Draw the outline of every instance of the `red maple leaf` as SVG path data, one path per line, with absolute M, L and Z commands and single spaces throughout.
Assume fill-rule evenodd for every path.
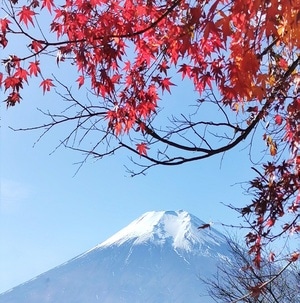
M 294 262 L 298 260 L 300 256 L 300 252 L 298 251 L 293 253 L 292 253 L 289 260 L 290 262 Z
M 29 62 L 29 68 L 28 66 L 29 71 L 29 75 L 32 76 L 32 75 L 37 76 L 38 76 L 38 73 L 40 73 L 39 61 L 35 61 L 33 62 Z
M 251 291 L 251 296 L 256 300 L 258 299 L 260 295 L 264 294 L 266 290 L 265 289 L 265 285 L 261 283 L 260 284 L 253 286 L 249 287 L 250 293 Z
M 28 28 L 28 22 L 30 22 L 34 27 L 33 19 L 32 19 L 35 14 L 36 16 L 36 13 L 35 12 L 31 10 L 29 6 L 23 6 L 19 13 L 17 14 L 19 17 L 20 22 L 23 22 Z
M 170 81 L 171 78 L 169 77 L 167 77 L 162 80 L 161 81 L 161 85 L 162 91 L 166 90 L 170 93 L 171 93 L 170 88 L 170 86 L 174 85 L 172 86 L 176 85 Z
M 15 91 L 19 91 L 20 88 L 23 88 L 21 79 L 19 78 L 11 77 L 7 77 L 4 81 L 4 83 L 5 91 L 10 88 Z
M 79 89 L 84 83 L 85 79 L 83 75 L 81 75 L 81 77 L 80 75 L 76 81 L 77 82 L 78 82 Z
M 19 69 L 18 67 L 18 69 L 14 75 L 14 77 L 19 78 L 27 82 L 28 84 L 27 78 L 28 74 L 27 70 L 24 69 L 20 67 Z
M 191 68 L 190 66 L 186 64 L 182 64 L 179 70 L 177 71 L 182 73 L 182 78 L 183 80 L 185 76 L 186 76 L 190 77 L 191 73 Z
M 288 64 L 286 60 L 282 58 L 280 58 L 278 62 L 279 67 L 283 68 L 284 70 L 288 69 Z
M 136 148 L 138 152 L 140 155 L 144 155 L 147 156 L 147 150 L 149 149 L 146 143 L 145 142 L 141 142 L 143 143 L 136 144 Z
M 113 125 L 114 131 L 114 132 L 116 135 L 117 136 L 121 134 L 122 132 L 122 124 L 120 122 L 116 122 L 114 126 Z
M 56 86 L 52 83 L 53 81 L 53 80 L 48 78 L 48 79 L 43 80 L 40 85 L 41 88 L 41 85 L 43 89 L 43 93 L 44 95 L 46 91 L 50 91 L 51 87 Z
M 0 34 L 0 43 L 4 49 L 7 45 L 8 43 L 8 41 L 5 36 Z
M 266 225 L 268 227 L 272 227 L 275 223 L 275 219 L 273 218 L 271 218 L 267 220 Z
M 283 120 L 281 115 L 277 114 L 275 117 L 275 122 L 277 125 L 281 125 L 282 124 L 282 120 Z
M 51 13 L 52 8 L 55 6 L 53 0 L 43 0 L 43 2 L 41 8 L 43 9 L 45 7 L 47 8 L 50 13 Z
M 167 71 L 169 68 L 169 67 L 166 61 L 165 60 L 160 64 L 159 65 L 159 71 L 165 73 L 163 74 L 167 75 Z
M 8 29 L 9 29 L 9 24 L 12 22 L 5 18 L 2 19 L 1 17 L 0 22 L 0 29 L 3 35 L 5 35 Z
M 6 101 L 7 105 L 7 107 L 13 106 L 17 103 L 20 103 L 21 98 L 22 99 L 19 93 L 17 92 L 12 92 L 5 101 Z
M 37 52 L 41 50 L 43 46 L 42 45 L 39 41 L 34 40 L 29 46 L 33 51 L 37 53 Z

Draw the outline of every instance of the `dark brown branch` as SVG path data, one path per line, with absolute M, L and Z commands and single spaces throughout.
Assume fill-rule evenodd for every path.
M 259 289 L 261 290 L 269 284 L 271 283 L 283 273 L 292 263 L 290 260 L 279 272 L 268 280 L 258 286 Z M 250 291 L 250 292 L 239 298 L 230 302 L 231 303 L 236 303 L 240 301 L 242 301 L 247 298 L 253 296 L 253 291 Z

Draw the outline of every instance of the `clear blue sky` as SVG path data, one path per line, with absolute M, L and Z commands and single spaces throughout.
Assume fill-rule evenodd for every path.
M 14 132 L 9 127 L 27 127 L 37 125 L 47 120 L 36 108 L 56 107 L 60 98 L 54 94 L 43 95 L 36 82 L 25 88 L 22 104 L 6 110 L 4 100 L 4 92 L 0 90 L 1 112 L 1 170 L 0 239 L 0 293 L 9 289 L 90 249 L 116 232 L 147 211 L 156 210 L 174 210 L 183 209 L 192 213 L 205 222 L 213 221 L 216 228 L 223 229 L 219 223 L 238 224 L 242 222 L 237 213 L 225 207 L 222 203 L 243 206 L 251 198 L 244 195 L 239 182 L 250 180 L 253 175 L 247 150 L 242 145 L 225 154 L 213 158 L 176 167 L 157 167 L 149 171 L 147 176 L 128 177 L 123 164 L 131 165 L 125 154 L 118 155 L 97 161 L 89 160 L 74 177 L 77 167 L 73 164 L 82 160 L 83 156 L 79 153 L 61 148 L 51 154 L 64 135 L 64 127 L 49 133 L 33 147 L 41 132 Z M 195 97 L 190 89 L 182 88 L 171 96 L 176 107 L 181 102 Z M 1 59 L 27 44 L 19 37 L 1 53 Z M 63 68 L 56 75 L 62 80 L 74 76 Z M 54 57 L 51 66 L 56 65 Z M 47 77 L 51 75 L 51 67 Z
M 239 205 L 243 205 L 249 197 L 245 197 L 240 185 L 232 186 L 238 182 L 250 180 L 252 173 L 249 167 L 248 151 L 239 147 L 225 155 L 221 162 L 221 156 L 176 167 L 157 167 L 149 171 L 147 176 L 129 177 L 123 165 L 130 163 L 125 155 L 111 157 L 98 161 L 89 160 L 74 177 L 77 167 L 73 164 L 83 159 L 82 154 L 61 148 L 50 155 L 64 135 L 63 128 L 50 132 L 33 148 L 34 144 L 39 137 L 40 132 L 14 132 L 7 126 L 20 127 L 34 126 L 46 120 L 35 108 L 39 107 L 46 108 L 54 106 L 59 99 L 54 93 L 43 96 L 38 86 L 33 84 L 23 94 L 23 103 L 7 110 L 4 103 L 4 92 L 0 90 L 1 110 L 1 194 L 0 217 L 0 292 L 7 290 L 89 249 L 103 241 L 146 211 L 155 210 L 174 210 L 183 209 L 192 213 L 204 221 L 214 221 L 216 228 L 221 228 L 218 222 L 236 224 L 240 222 L 235 212 L 225 207 L 220 203 Z M 192 96 L 191 90 L 181 91 L 184 100 Z M 12 50 L 17 49 L 22 41 L 18 39 L 10 45 Z M 58 75 L 62 79 L 70 76 L 62 68 Z M 176 102 L 181 102 L 179 95 L 173 93 L 172 97 Z
M 33 144 L 39 136 L 39 132 L 15 132 L 9 129 L 9 125 L 18 127 L 33 125 L 44 117 L 34 109 L 42 103 L 46 105 L 52 102 L 53 95 L 43 97 L 39 90 L 27 90 L 23 103 L 7 110 L 3 105 L 1 111 L 2 120 L 1 135 L 1 199 L 0 242 L 0 293 L 37 275 L 91 248 L 104 240 L 145 212 L 152 210 L 173 210 L 184 209 L 194 214 L 204 221 L 216 221 L 215 228 L 220 227 L 216 222 L 238 223 L 237 214 L 220 203 L 240 205 L 247 197 L 243 196 L 241 186 L 233 184 L 249 179 L 249 164 L 247 158 L 247 152 L 237 149 L 225 155 L 222 162 L 220 157 L 171 168 L 159 167 L 150 170 L 146 176 L 130 177 L 125 172 L 124 163 L 130 164 L 125 156 L 116 156 L 97 161 L 89 160 L 74 177 L 77 167 L 74 163 L 82 160 L 82 154 L 61 148 L 49 156 L 63 135 L 56 132 L 50 133 L 33 148 Z

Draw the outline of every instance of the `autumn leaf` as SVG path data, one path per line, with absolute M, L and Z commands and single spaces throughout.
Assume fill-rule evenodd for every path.
M 19 89 L 23 87 L 22 84 L 22 80 L 20 78 L 12 77 L 7 77 L 4 81 L 4 83 L 5 91 L 9 89 L 10 88 L 14 91 L 19 91 Z
M 46 7 L 51 14 L 52 9 L 55 5 L 54 6 L 54 1 L 52 0 L 43 0 L 41 8 L 42 8 L 42 9 Z
M 38 75 L 41 71 L 39 65 L 40 64 L 39 61 L 35 61 L 33 62 L 29 62 L 29 68 L 28 66 L 29 71 L 29 75 L 32 76 L 32 75 L 37 76 L 38 76 Z
M 85 80 L 84 76 L 82 74 L 81 77 L 80 75 L 76 81 L 77 83 L 78 81 L 78 86 L 79 88 L 84 84 Z
M 277 153 L 277 144 L 276 143 L 272 141 L 272 142 L 269 147 L 271 156 L 275 156 Z
M 279 125 L 283 124 L 282 123 L 282 116 L 278 114 L 274 117 L 276 118 L 274 119 L 276 124 Z
M 159 71 L 162 72 L 166 75 L 167 75 L 167 71 L 169 68 L 169 67 L 166 61 L 163 61 L 159 66 Z
M 146 143 L 142 142 L 143 143 L 136 144 L 136 148 L 138 152 L 141 156 L 143 155 L 147 156 L 147 150 L 149 149 Z
M 20 103 L 21 98 L 22 99 L 19 93 L 17 92 L 12 92 L 5 101 L 7 105 L 7 107 L 14 106 L 17 104 L 15 103 Z
M 19 78 L 27 82 L 28 84 L 27 77 L 29 73 L 28 74 L 27 70 L 24 69 L 20 67 L 19 69 L 18 67 L 18 69 L 14 75 L 14 77 Z
M 266 226 L 271 227 L 275 224 L 275 219 L 271 218 L 267 220 L 269 221 L 266 222 Z
M 50 91 L 51 87 L 55 86 L 52 82 L 54 81 L 51 79 L 46 79 L 42 81 L 40 85 L 40 88 L 42 85 L 43 93 L 44 95 L 46 91 Z
M 120 122 L 116 122 L 113 128 L 114 132 L 116 135 L 117 136 L 119 136 L 122 132 L 122 124 Z
M 251 297 L 252 297 L 256 300 L 258 299 L 260 295 L 264 294 L 266 290 L 264 285 L 261 283 L 259 284 L 248 288 L 251 293 Z
M 190 77 L 191 73 L 191 68 L 190 66 L 186 64 L 182 64 L 179 70 L 177 71 L 181 73 L 182 73 L 182 78 L 183 80 L 186 76 L 189 77 Z
M 269 255 L 268 259 L 270 262 L 274 262 L 276 256 L 274 252 L 270 252 Z
M 4 35 L 0 35 L 0 43 L 4 49 L 7 45 L 8 43 L 8 41 Z
M 282 58 L 280 58 L 278 62 L 278 66 L 284 69 L 285 70 L 289 69 L 288 68 L 288 64 L 286 60 Z
M 31 10 L 29 6 L 23 6 L 19 13 L 17 14 L 19 17 L 20 22 L 23 22 L 28 28 L 28 22 L 29 22 L 34 26 L 33 18 L 36 14 L 35 12 Z
M 1 31 L 4 36 L 9 28 L 9 24 L 13 23 L 12 22 L 6 18 L 0 18 L 0 31 Z
M 295 262 L 299 259 L 300 255 L 300 252 L 296 252 L 292 253 L 289 259 L 290 262 Z
M 162 80 L 161 81 L 161 85 L 162 91 L 166 90 L 170 93 L 171 93 L 170 86 L 174 86 L 176 84 L 173 84 L 170 80 L 171 78 L 169 77 L 167 77 Z
M 39 52 L 43 47 L 43 46 L 40 41 L 33 40 L 31 44 L 29 46 L 35 53 Z

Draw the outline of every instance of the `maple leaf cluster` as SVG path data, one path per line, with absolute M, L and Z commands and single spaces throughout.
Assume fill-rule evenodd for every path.
M 251 182 L 251 187 L 255 192 L 253 203 L 241 210 L 243 215 L 255 215 L 255 231 L 247 236 L 247 241 L 259 264 L 262 240 L 269 236 L 271 227 L 288 212 L 293 212 L 295 220 L 283 230 L 299 233 L 299 213 L 300 129 L 300 74 L 299 70 L 300 26 L 300 2 L 296 0 L 239 0 L 235 1 L 219 0 L 192 1 L 188 0 L 65 0 L 56 5 L 53 0 L 11 1 L 2 8 L 6 16 L 0 19 L 0 45 L 14 54 L 3 59 L 4 71 L 0 73 L 0 84 L 7 95 L 5 101 L 9 107 L 21 102 L 21 90 L 34 78 L 39 80 L 43 93 L 48 93 L 54 86 L 54 80 L 40 62 L 46 56 L 54 59 L 60 69 L 76 66 L 78 75 L 76 82 L 79 88 L 88 87 L 97 100 L 97 105 L 87 110 L 87 106 L 81 106 L 86 115 L 92 117 L 103 115 L 107 126 L 100 129 L 107 133 L 103 137 L 104 143 L 108 134 L 117 139 L 134 132 L 140 134 L 142 139 L 137 142 L 132 139 L 132 147 L 120 141 L 121 146 L 158 165 L 175 165 L 208 157 L 229 150 L 245 139 L 262 122 L 269 120 L 263 137 L 272 161 L 263 166 L 259 177 Z M 172 130 L 160 132 L 152 126 L 152 121 L 159 116 L 159 106 L 166 94 L 170 94 L 179 84 L 190 82 L 199 97 L 197 106 L 207 99 L 224 113 L 225 122 L 192 121 L 190 117 L 172 121 L 177 125 Z M 202 126 L 209 127 L 223 126 L 235 132 L 225 145 L 215 148 L 206 139 L 206 130 L 201 135 L 197 127 Z M 181 151 L 200 154 L 188 158 L 181 156 L 172 157 L 167 154 L 168 146 Z M 27 42 L 18 50 L 9 44 L 17 36 L 22 36 Z M 167 146 L 157 153 L 157 158 L 150 156 L 151 147 L 158 142 Z M 244 117 L 238 124 L 228 121 L 233 114 Z M 195 141 L 191 144 L 192 139 L 186 138 L 188 129 L 195 135 Z M 102 109 L 101 113 L 91 111 L 98 107 Z M 179 143 L 172 140 L 175 135 L 179 137 Z M 183 137 L 189 144 L 182 144 Z M 178 73 L 183 81 L 177 80 Z
M 287 213 L 294 214 L 293 220 L 291 222 L 284 224 L 278 234 L 288 231 L 292 233 L 300 233 L 300 227 L 299 220 L 300 200 L 299 192 L 300 184 L 300 173 L 298 169 L 295 169 L 295 164 L 283 162 L 279 165 L 275 165 L 270 162 L 264 165 L 264 173 L 260 175 L 251 181 L 251 189 L 254 193 L 254 198 L 251 203 L 251 204 L 241 209 L 241 213 L 245 216 L 249 216 L 251 214 L 255 214 L 256 218 L 252 223 L 255 228 L 255 232 L 250 232 L 247 236 L 247 243 L 250 247 L 250 253 L 254 253 L 258 256 L 255 260 L 256 265 L 259 267 L 261 257 L 262 241 L 268 242 L 273 240 L 272 227 Z M 274 260 L 274 255 L 272 254 L 269 259 Z

